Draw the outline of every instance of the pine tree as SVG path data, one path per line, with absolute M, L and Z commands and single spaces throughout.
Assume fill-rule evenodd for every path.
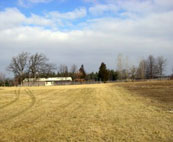
M 107 65 L 102 62 L 99 69 L 99 79 L 100 77 L 101 81 L 106 82 L 108 79 L 108 71 L 106 67 L 106 66 Z
M 85 79 L 86 77 L 86 73 L 84 67 L 84 65 L 82 64 L 79 70 L 80 76 L 81 79 Z

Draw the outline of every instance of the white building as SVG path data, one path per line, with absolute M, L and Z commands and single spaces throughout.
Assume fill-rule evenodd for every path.
M 50 78 L 36 78 L 38 79 L 31 78 L 28 79 L 27 77 L 24 81 L 23 79 L 23 86 L 49 86 L 61 84 L 67 84 L 72 81 L 72 78 L 70 77 L 54 77 Z

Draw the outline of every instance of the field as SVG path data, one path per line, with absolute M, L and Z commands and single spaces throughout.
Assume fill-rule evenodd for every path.
M 69 142 L 77 141 L 96 142 L 169 142 L 173 142 L 173 81 L 155 81 L 153 82 L 119 83 L 91 85 L 61 86 L 53 87 L 26 87 L 0 88 L 0 142 Z

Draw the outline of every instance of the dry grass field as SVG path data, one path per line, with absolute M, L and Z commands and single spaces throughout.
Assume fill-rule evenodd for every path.
M 65 86 L 49 87 L 28 87 L 0 88 L 0 142 L 69 142 L 77 142 L 81 141 L 92 142 L 166 142 L 173 142 L 173 81 L 159 81 L 155 82 L 121 83 L 108 84 L 90 85 Z

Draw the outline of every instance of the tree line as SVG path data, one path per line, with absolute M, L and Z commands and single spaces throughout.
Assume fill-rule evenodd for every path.
M 21 84 L 23 80 L 27 78 L 31 78 L 35 79 L 43 77 L 45 78 L 52 77 L 72 77 L 73 81 L 104 81 L 102 82 L 120 80 L 132 79 L 130 80 L 139 79 L 145 79 L 162 78 L 164 75 L 164 73 L 166 65 L 166 60 L 163 56 L 155 57 L 149 54 L 148 58 L 140 60 L 138 66 L 133 66 L 135 65 L 130 66 L 128 63 L 128 57 L 124 58 L 123 54 L 119 54 L 117 58 L 117 63 L 116 68 L 115 70 L 111 69 L 111 70 L 107 68 L 106 63 L 102 62 L 98 70 L 98 72 L 86 73 L 84 66 L 85 65 L 81 65 L 79 69 L 74 63 L 69 69 L 67 65 L 60 64 L 62 65 L 58 66 L 58 68 L 55 64 L 51 63 L 47 57 L 43 54 L 38 53 L 32 54 L 31 54 L 27 52 L 23 52 L 13 57 L 12 58 L 7 70 L 13 73 L 14 75 L 14 79 L 16 84 Z M 0 74 L 0 87 L 4 84 L 10 84 L 9 80 L 3 81 L 5 80 L 3 74 Z
M 123 56 L 120 54 L 117 59 L 117 70 L 119 75 L 119 79 L 129 79 L 127 78 L 134 79 L 148 79 L 161 78 L 165 75 L 164 74 L 166 67 L 167 60 L 163 57 L 162 56 L 154 57 L 153 55 L 149 55 L 148 58 L 140 60 L 138 66 L 135 66 L 133 65 L 129 67 L 128 64 L 128 59 L 126 59 L 125 63 L 123 60 Z

